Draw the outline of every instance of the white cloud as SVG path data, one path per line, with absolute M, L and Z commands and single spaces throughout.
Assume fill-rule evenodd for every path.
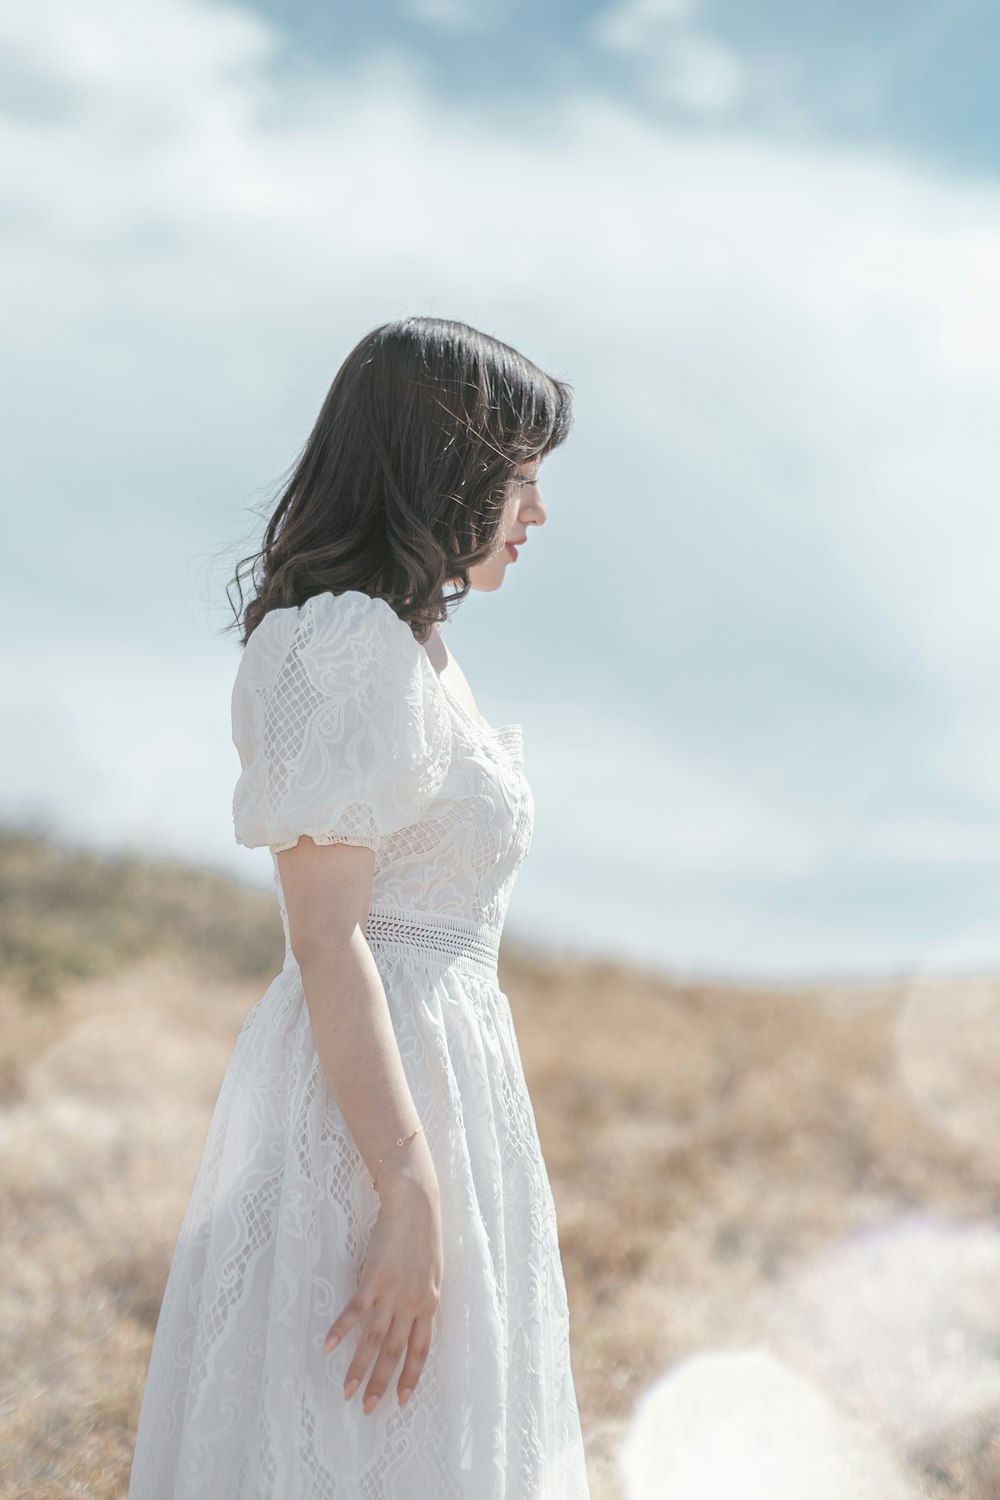
M 6 736 L 0 751 L 2 813 L 45 827 L 55 813 L 55 832 L 101 848 L 131 847 L 196 858 L 246 874 L 249 868 L 266 875 L 267 856 L 254 861 L 234 845 L 230 799 L 240 765 L 230 738 L 230 691 L 237 658 L 233 644 L 197 648 L 152 651 L 123 632 L 120 641 L 97 650 L 86 640 L 66 635 L 56 656 L 48 645 L 35 646 L 29 638 L 5 661 L 2 680 L 8 722 L 23 726 L 20 736 Z
M 619 0 L 618 4 L 596 15 L 592 24 L 594 38 L 606 46 L 625 52 L 641 52 L 653 38 L 672 33 L 679 24 L 690 24 L 694 13 L 693 0 Z
M 729 115 L 743 100 L 748 68 L 737 52 L 700 28 L 694 20 L 694 8 L 689 0 L 621 0 L 618 4 L 596 16 L 590 30 L 596 43 L 635 61 L 647 80 L 653 96 L 698 116 Z
M 744 84 L 744 69 L 736 53 L 709 37 L 690 34 L 680 38 L 667 57 L 663 59 L 658 70 L 657 84 L 661 93 L 697 114 L 710 115 L 732 112 L 741 100 Z
M 995 681 L 1000 625 L 995 573 L 1000 517 L 993 495 L 1000 441 L 992 407 L 1000 369 L 1000 193 L 950 182 L 891 158 L 672 133 L 606 100 L 583 96 L 551 104 L 548 119 L 475 115 L 422 93 L 404 57 L 388 54 L 349 75 L 317 67 L 281 89 L 271 77 L 276 37 L 237 8 L 152 0 L 139 17 L 117 0 L 94 0 L 84 16 L 65 0 L 42 0 L 0 19 L 19 109 L 0 124 L 0 160 L 8 194 L 0 273 L 19 294 L 6 319 L 0 393 L 19 414 L 5 469 L 16 496 L 12 535 L 35 561 L 5 585 L 9 629 L 30 620 L 37 653 L 17 679 L 25 715 L 35 680 L 45 709 L 54 806 L 64 807 L 59 722 L 90 738 L 89 777 L 101 777 L 100 692 L 89 709 L 79 681 L 124 633 L 150 664 L 194 642 L 192 568 L 236 526 L 240 505 L 270 483 L 305 436 L 338 361 L 367 326 L 413 310 L 467 318 L 509 339 L 577 385 L 579 421 L 573 444 L 552 463 L 549 523 L 505 585 L 502 655 L 523 702 L 544 697 L 560 631 L 569 641 L 563 673 L 576 704 L 554 728 L 536 717 L 547 843 L 524 889 L 556 889 L 543 862 L 578 844 L 579 788 L 552 770 L 570 734 L 587 735 L 588 757 L 609 764 L 593 819 L 622 869 L 636 855 L 628 907 L 665 952 L 710 964 L 725 940 L 733 963 L 780 965 L 782 953 L 883 957 L 945 939 L 906 915 L 806 919 L 782 906 L 794 881 L 879 851 L 861 837 L 891 786 L 901 795 L 879 824 L 884 857 L 931 868 L 939 851 L 982 868 L 984 831 L 1000 830 Z M 130 796 L 102 801 L 109 821 L 139 822 L 143 763 L 162 779 L 199 749 L 178 747 L 151 718 L 131 743 Z M 562 915 L 616 939 L 602 901 L 602 845 Z M 5 807 L 40 784 L 31 736 L 9 744 Z M 492 641 L 480 601 L 471 601 L 454 642 L 467 670 Z M 679 891 L 692 873 L 686 909 L 665 917 L 652 822 L 634 832 L 651 806 L 664 821 L 661 876 Z M 217 789 L 229 780 L 232 751 L 224 736 L 195 778 Z M 730 889 L 692 877 L 739 847 Z M 613 773 L 622 735 L 647 745 L 626 780 Z M 624 706 L 604 740 L 592 714 L 610 697 Z M 944 810 L 958 788 L 968 803 L 963 816 Z M 84 653 L 68 662 L 67 631 Z

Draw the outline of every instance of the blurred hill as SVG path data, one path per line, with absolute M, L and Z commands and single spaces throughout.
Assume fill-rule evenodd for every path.
M 1000 1481 L 1000 983 L 992 976 L 841 986 L 762 987 L 680 982 L 620 965 L 535 953 L 505 938 L 499 979 L 511 1002 L 557 1205 L 573 1323 L 573 1362 L 596 1500 L 623 1495 L 616 1455 L 633 1419 L 655 1396 L 661 1476 L 691 1441 L 684 1382 L 713 1370 L 705 1355 L 730 1354 L 726 1390 L 710 1413 L 715 1450 L 735 1441 L 732 1370 L 748 1372 L 744 1393 L 760 1390 L 760 1365 L 737 1362 L 763 1353 L 823 1402 L 830 1419 L 813 1445 L 864 1434 L 900 1478 L 895 1494 L 997 1500 Z M 0 1494 L 42 1500 L 121 1497 L 158 1302 L 219 1084 L 240 1024 L 282 961 L 275 899 L 208 872 L 133 857 L 109 858 L 8 831 L 0 840 Z M 861 1497 L 871 1490 L 823 1488 L 818 1481 L 768 1494 Z M 717 1493 L 692 1481 L 647 1491 L 674 1500 Z M 835 1456 L 815 1447 L 808 1455 L 814 1479 Z
M 199 869 L 131 855 L 102 856 L 86 850 L 73 850 L 21 833 L 0 829 L 0 975 L 29 999 L 51 999 L 69 979 L 98 977 L 153 953 L 182 953 L 231 977 L 257 978 L 281 963 L 282 941 L 276 906 L 259 892 Z

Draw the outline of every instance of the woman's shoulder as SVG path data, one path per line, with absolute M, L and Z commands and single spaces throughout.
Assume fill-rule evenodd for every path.
M 243 651 L 239 674 L 258 683 L 270 679 L 291 656 L 302 662 L 335 662 L 373 665 L 382 656 L 415 665 L 425 653 L 406 621 L 401 619 L 388 601 L 356 589 L 339 592 L 324 591 L 311 596 L 301 604 L 268 610 L 254 630 Z
M 351 589 L 336 593 L 327 590 L 312 595 L 300 605 L 273 608 L 264 615 L 250 637 L 247 646 L 259 639 L 292 640 L 297 634 L 322 632 L 328 630 L 338 631 L 355 626 L 375 627 L 383 623 L 402 637 L 402 631 L 416 642 L 410 627 L 398 615 L 390 603 L 382 597 Z
M 232 805 L 238 841 L 251 847 L 266 844 L 274 850 L 290 847 L 303 832 L 322 843 L 347 831 L 357 838 L 358 807 L 367 807 L 369 816 L 360 840 L 376 850 L 382 838 L 417 819 L 442 786 L 451 761 L 453 730 L 450 712 L 427 653 L 387 601 L 353 590 L 338 594 L 317 594 L 301 605 L 268 612 L 253 631 L 245 649 L 232 698 L 232 735 L 242 766 Z

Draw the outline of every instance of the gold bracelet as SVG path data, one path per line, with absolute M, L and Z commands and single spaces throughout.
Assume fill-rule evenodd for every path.
M 394 1147 L 390 1147 L 388 1152 L 380 1158 L 372 1178 L 372 1186 L 376 1189 L 376 1180 L 381 1166 L 387 1155 L 397 1147 L 401 1146 L 416 1136 L 424 1127 L 419 1126 L 407 1136 L 402 1138 L 398 1138 Z

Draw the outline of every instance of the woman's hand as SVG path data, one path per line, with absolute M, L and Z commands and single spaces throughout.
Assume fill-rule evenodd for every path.
M 359 1288 L 329 1329 L 325 1346 L 327 1354 L 365 1314 L 370 1314 L 345 1377 L 344 1394 L 349 1401 L 367 1373 L 373 1357 L 377 1356 L 363 1399 L 364 1413 L 369 1414 L 382 1396 L 402 1354 L 407 1353 L 397 1388 L 398 1405 L 406 1405 L 427 1360 L 443 1274 L 443 1257 L 439 1189 L 431 1155 L 423 1136 L 415 1137 L 420 1146 L 395 1160 L 385 1159 L 379 1172 L 380 1211 L 368 1246 Z

